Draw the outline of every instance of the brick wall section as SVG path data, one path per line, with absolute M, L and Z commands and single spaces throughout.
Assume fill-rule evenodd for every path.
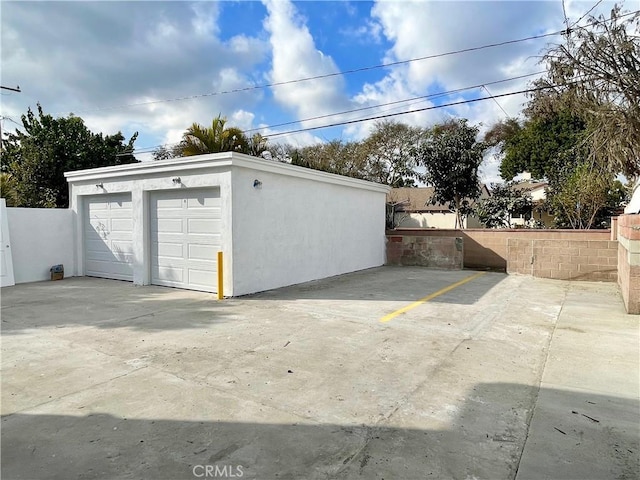
M 627 313 L 640 314 L 640 215 L 623 215 L 618 217 L 618 230 L 617 234 L 618 238 L 618 281 Z
M 607 240 L 547 239 L 543 240 L 535 239 L 531 240 L 508 238 L 507 267 L 508 273 L 528 274 L 536 277 L 569 280 L 609 281 L 614 282 L 619 278 L 617 272 L 618 256 L 618 242 Z
M 611 235 L 610 230 L 550 230 L 504 229 L 500 230 L 480 229 L 453 230 L 443 229 L 397 229 L 386 233 L 390 235 L 406 235 L 436 237 L 462 237 L 464 245 L 464 266 L 468 268 L 489 268 L 502 271 L 507 271 L 507 261 L 509 246 L 508 239 L 528 241 L 537 240 L 598 241 L 610 241 Z M 603 250 L 604 248 L 594 247 L 596 252 L 590 252 L 596 255 L 598 249 Z M 588 268 L 583 266 L 583 273 L 587 273 Z M 583 249 L 589 249 L 583 245 Z
M 387 265 L 422 266 L 435 268 L 458 269 L 463 269 L 463 242 L 461 237 L 437 237 L 402 235 L 388 235 L 387 240 Z

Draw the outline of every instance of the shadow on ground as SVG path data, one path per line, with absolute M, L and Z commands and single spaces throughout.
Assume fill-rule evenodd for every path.
M 625 479 L 638 478 L 638 401 L 599 395 L 529 387 L 520 384 L 478 384 L 467 396 L 465 403 L 448 418 L 441 417 L 442 411 L 414 411 L 413 426 L 422 422 L 441 423 L 442 429 L 401 428 L 370 425 L 310 424 L 303 418 L 300 424 L 273 424 L 267 418 L 249 421 L 201 421 L 119 418 L 105 413 L 93 413 L 85 416 L 16 414 L 2 417 L 2 479 L 132 478 L 175 479 L 197 478 L 209 464 L 227 472 L 226 478 L 255 478 L 265 479 L 302 478 L 481 478 L 504 479 L 537 478 Z M 512 401 L 519 398 L 535 398 L 538 393 L 542 404 L 541 419 L 528 433 L 531 411 L 519 415 Z M 193 418 L 224 418 L 224 413 L 195 409 Z M 496 404 L 505 407 L 497 417 Z M 402 416 L 402 408 L 388 423 Z M 527 433 L 530 437 L 522 454 Z
M 2 289 L 2 334 L 18 334 L 28 329 L 80 325 L 104 329 L 122 327 L 153 331 L 208 327 L 239 319 L 238 305 L 260 308 L 270 308 L 267 301 L 286 302 L 302 300 L 327 300 L 345 303 L 364 301 L 397 303 L 386 307 L 390 312 L 479 273 L 472 271 L 437 270 L 420 267 L 380 267 L 218 302 L 215 294 L 154 286 L 134 286 L 130 282 L 84 277 L 74 277 L 60 281 L 23 284 Z M 487 272 L 430 301 L 437 303 L 471 305 L 479 301 L 483 296 L 506 278 L 504 274 Z
M 468 305 L 475 303 L 489 291 L 506 278 L 506 274 L 492 272 L 481 272 L 470 270 L 442 270 L 423 267 L 406 267 L 386 266 L 352 273 L 241 297 L 248 300 L 296 300 L 300 299 L 323 300 L 337 300 L 352 301 L 357 300 L 414 302 L 460 281 L 480 273 L 482 274 L 449 292 L 430 300 L 434 302 Z
M 73 277 L 61 281 L 28 283 L 2 289 L 2 334 L 17 334 L 27 329 L 79 325 L 103 328 L 124 327 L 154 331 L 204 327 L 233 320 L 232 304 L 218 301 L 214 294 L 154 286 L 138 287 L 129 282 L 85 277 Z

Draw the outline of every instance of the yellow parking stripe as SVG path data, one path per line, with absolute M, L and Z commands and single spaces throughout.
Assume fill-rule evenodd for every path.
M 380 322 L 384 323 L 389 321 L 401 314 L 411 310 L 433 299 L 481 276 L 485 274 L 485 272 L 479 272 L 441 289 L 414 302 L 387 315 L 381 318 Z

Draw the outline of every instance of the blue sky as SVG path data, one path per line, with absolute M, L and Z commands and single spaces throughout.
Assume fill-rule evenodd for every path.
M 485 89 L 468 90 L 444 97 L 385 106 L 381 104 L 532 74 L 544 69 L 537 62 L 546 45 L 563 40 L 559 35 L 509 45 L 314 80 L 227 94 L 207 94 L 341 72 L 553 32 L 564 28 L 562 1 L 374 1 L 311 1 L 267 0 L 224 2 L 4 2 L 0 3 L 2 86 L 21 86 L 22 93 L 4 93 L 0 98 L 4 129 L 12 129 L 25 111 L 40 102 L 47 113 L 65 115 L 71 112 L 82 117 L 93 131 L 139 133 L 138 149 L 179 141 L 183 131 L 193 122 L 207 124 L 220 113 L 233 125 L 246 129 L 261 128 L 265 136 L 309 127 L 486 96 Z M 464 117 L 485 129 L 508 114 L 518 116 L 526 97 L 521 95 L 397 116 L 395 120 L 425 127 L 452 117 Z M 365 137 L 374 123 L 370 121 L 272 138 L 301 146 L 334 139 L 352 140 Z M 568 19 L 572 24 L 596 4 L 596 0 L 582 1 L 564 0 Z M 493 96 L 524 89 L 534 76 L 488 86 Z M 485 181 L 497 180 L 497 161 L 488 155 L 482 170 Z M 613 3 L 602 0 L 592 13 L 608 15 Z M 372 107 L 367 111 L 336 114 L 364 107 Z M 291 126 L 269 127 L 284 122 L 300 122 Z M 308 118 L 338 114 L 314 122 Z

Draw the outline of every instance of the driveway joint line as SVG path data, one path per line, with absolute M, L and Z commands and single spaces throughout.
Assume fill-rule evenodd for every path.
M 519 469 L 529 437 L 531 426 L 538 404 L 540 393 L 542 387 L 544 374 L 549 358 L 552 344 L 565 304 L 567 300 L 569 287 L 565 284 L 563 289 L 564 293 L 560 307 L 555 317 L 552 330 L 547 343 L 545 355 L 536 382 L 535 395 L 532 403 L 532 407 L 528 413 L 525 424 L 526 428 L 525 429 L 523 442 L 515 465 L 513 479 L 517 479 Z

